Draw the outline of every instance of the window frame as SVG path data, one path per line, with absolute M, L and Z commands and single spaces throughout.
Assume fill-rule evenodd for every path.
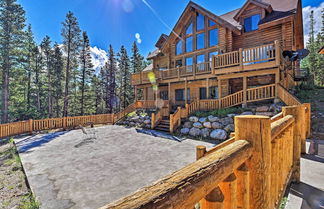
M 259 28 L 259 24 L 258 24 L 262 18 L 262 14 L 258 13 L 253 14 L 248 16 L 246 16 L 242 18 L 243 29 L 244 33 L 247 33 L 257 31 Z M 252 18 L 255 16 L 259 16 L 259 20 L 257 24 L 256 25 L 256 29 L 253 29 Z M 251 30 L 247 31 L 246 28 L 246 24 L 245 20 L 249 18 L 251 18 Z

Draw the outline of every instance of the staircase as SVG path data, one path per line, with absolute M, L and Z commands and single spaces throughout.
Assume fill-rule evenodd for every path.
M 162 120 L 158 123 L 154 129 L 160 131 L 166 132 L 170 132 L 170 121 L 169 119 L 165 119 L 163 120 Z

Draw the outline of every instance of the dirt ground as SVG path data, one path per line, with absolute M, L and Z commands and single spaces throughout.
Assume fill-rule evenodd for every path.
M 15 208 L 28 209 L 34 209 L 38 208 L 38 204 L 34 200 L 28 187 L 26 183 L 25 176 L 24 172 L 23 172 L 19 156 L 17 154 L 16 149 L 12 142 L 8 140 L 0 142 L 0 209 Z

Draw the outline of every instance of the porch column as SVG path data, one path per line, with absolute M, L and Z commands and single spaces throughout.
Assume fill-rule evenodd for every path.
M 221 91 L 222 93 L 221 83 L 221 79 L 217 78 L 218 80 L 218 94 L 219 104 L 219 108 L 221 108 L 221 100 L 222 95 Z
M 168 98 L 170 104 L 171 98 L 171 86 L 169 81 L 168 86 Z
M 247 78 L 245 75 L 243 78 L 243 102 L 242 107 L 245 108 L 247 107 Z
M 210 98 L 209 95 L 209 78 L 207 78 L 206 81 L 206 98 L 209 99 Z
M 154 91 L 155 93 L 155 106 L 157 109 L 158 104 L 157 106 L 158 103 L 158 98 L 159 100 L 158 96 L 159 97 L 158 91 L 160 90 L 156 90 Z
M 185 78 L 185 104 L 187 104 L 187 97 L 188 99 L 187 95 L 188 97 L 187 92 L 187 78 Z
M 143 90 L 143 96 L 144 98 L 142 99 L 147 100 L 147 87 L 144 87 Z
M 134 99 L 136 103 L 137 100 L 137 86 L 135 86 L 134 95 Z
M 281 101 L 278 99 L 278 85 L 280 81 L 280 69 L 278 68 L 277 72 L 275 74 L 275 96 L 274 103 L 277 103 Z

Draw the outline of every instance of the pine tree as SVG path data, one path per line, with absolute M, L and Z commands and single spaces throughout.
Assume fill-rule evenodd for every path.
M 43 109 L 42 100 L 42 98 L 41 100 L 43 94 L 42 91 L 43 81 L 42 83 L 43 65 L 43 58 L 41 54 L 38 46 L 36 46 L 33 50 L 34 67 L 33 72 L 34 70 L 35 78 L 34 83 L 36 87 L 36 105 L 40 118 L 41 116 L 41 110 Z
M 17 4 L 16 0 L 1 0 L 0 3 L 0 62 L 2 78 L 2 82 L 1 115 L 1 122 L 4 123 L 8 122 L 9 118 L 9 107 L 10 85 L 10 77 L 12 74 L 15 67 L 17 67 L 20 56 L 20 54 L 24 44 L 25 12 L 21 6 L 22 5 Z
M 144 58 L 140 53 L 138 47 L 136 43 L 136 41 L 135 40 L 132 46 L 132 51 L 131 62 L 131 66 L 133 73 L 141 72 L 143 70 L 143 66 Z
M 124 46 L 121 46 L 121 47 L 120 51 L 118 55 L 119 59 L 118 61 L 119 63 L 118 68 L 119 66 L 119 78 L 122 78 L 120 79 L 119 88 L 119 96 L 120 102 L 123 108 L 126 108 L 131 102 L 133 93 L 132 89 L 130 75 L 131 77 L 130 66 L 130 62 L 129 58 L 127 54 L 127 51 Z
M 80 81 L 81 97 L 80 101 L 81 107 L 80 114 L 83 115 L 84 115 L 85 102 L 85 89 L 87 84 L 89 84 L 90 80 L 91 77 L 94 72 L 93 65 L 91 61 L 90 48 L 89 40 L 88 36 L 86 32 L 83 32 L 82 35 L 81 51 L 80 55 L 81 71 L 81 83 Z
M 105 66 L 106 72 L 104 70 L 106 93 L 105 102 L 106 100 L 106 106 L 108 113 L 112 113 L 113 111 L 113 109 L 116 103 L 116 70 L 117 72 L 116 65 L 116 61 L 115 54 L 111 45 L 109 46 L 108 57 L 108 61 Z
M 51 41 L 49 36 L 45 36 L 41 43 L 41 48 L 43 55 L 44 53 L 44 58 L 47 74 L 47 86 L 46 84 L 47 92 L 47 110 L 48 118 L 51 118 L 53 115 L 53 108 L 52 89 L 52 73 L 53 75 L 52 68 L 52 59 L 51 61 L 52 53 L 53 53 L 52 50 Z
M 63 68 L 64 62 L 63 64 L 63 59 L 61 50 L 58 44 L 54 44 L 54 51 L 52 57 L 53 76 L 54 74 L 53 81 L 53 85 L 54 89 L 53 92 L 53 96 L 54 100 L 53 103 L 55 103 L 55 108 L 56 117 L 60 117 L 61 108 L 60 104 L 60 100 L 63 94 L 62 87 L 64 77 Z
M 34 63 L 33 61 L 34 51 L 33 51 L 36 46 L 36 43 L 35 43 L 32 30 L 31 25 L 28 25 L 28 28 L 26 32 L 26 41 L 25 45 L 26 57 L 26 65 L 27 83 L 26 95 L 27 99 L 26 110 L 27 113 L 31 113 L 31 103 L 32 97 L 31 99 L 32 87 L 32 78 Z
M 79 52 L 80 40 L 80 30 L 78 22 L 76 18 L 73 13 L 69 11 L 66 16 L 66 20 L 62 23 L 63 25 L 62 33 L 61 34 L 63 38 L 64 50 L 67 55 L 66 64 L 65 75 L 65 79 L 64 98 L 63 115 L 64 117 L 68 116 L 69 98 L 70 93 L 69 88 L 71 76 L 71 70 L 76 68 L 77 61 L 77 57 Z

